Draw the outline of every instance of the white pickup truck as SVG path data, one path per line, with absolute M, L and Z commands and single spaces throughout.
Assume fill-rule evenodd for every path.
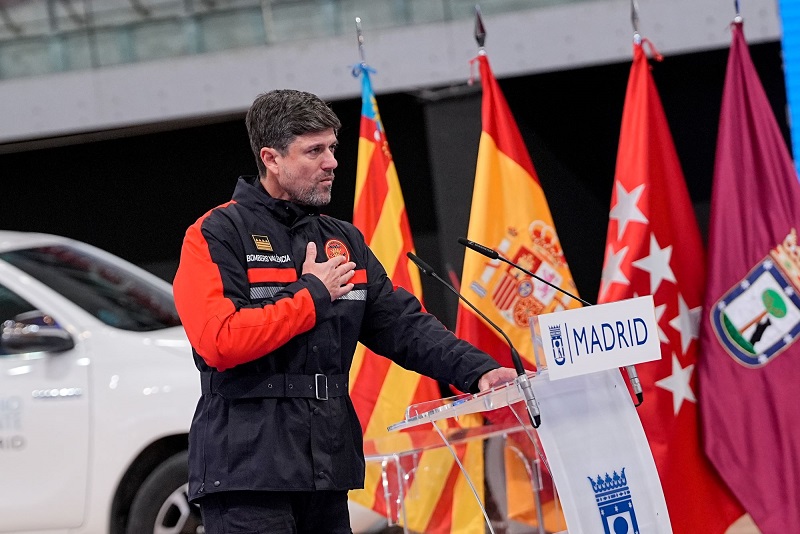
M 60 237 L 37 234 L 0 232 L 0 513 L 0 532 L 154 534 L 202 532 L 199 512 L 185 500 L 187 432 L 199 393 L 199 380 L 190 358 L 191 351 L 175 310 L 169 284 L 116 257 L 88 245 Z
M 0 533 L 51 534 L 203 534 L 199 509 L 187 502 L 187 433 L 200 391 L 199 376 L 191 360 L 191 349 L 177 316 L 170 284 L 113 255 L 83 243 L 51 235 L 0 231 Z M 376 531 L 387 525 L 384 517 L 351 502 L 351 520 L 354 532 Z

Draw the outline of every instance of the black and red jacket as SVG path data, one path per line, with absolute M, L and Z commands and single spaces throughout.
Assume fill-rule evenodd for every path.
M 406 368 L 470 391 L 484 373 L 499 366 L 493 359 L 457 338 L 434 317 L 422 311 L 419 301 L 404 289 L 396 289 L 354 225 L 319 214 L 315 209 L 270 197 L 257 178 L 240 178 L 231 201 L 208 212 L 187 230 L 174 283 L 175 303 L 193 349 L 195 362 L 201 373 L 202 392 L 190 431 L 189 460 L 190 466 L 189 497 L 194 500 L 206 493 L 235 490 L 345 490 L 364 487 L 364 462 L 361 427 L 347 392 L 348 375 L 357 341 Z M 315 275 L 301 274 L 307 243 L 314 241 L 321 262 L 336 254 L 346 254 L 356 265 L 352 291 L 332 303 L 327 288 Z

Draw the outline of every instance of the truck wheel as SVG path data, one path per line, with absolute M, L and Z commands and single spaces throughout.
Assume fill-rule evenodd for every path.
M 146 479 L 138 490 L 132 503 L 126 530 L 127 534 L 204 534 L 199 508 L 188 502 L 188 453 L 184 451 L 170 457 L 156 468 Z

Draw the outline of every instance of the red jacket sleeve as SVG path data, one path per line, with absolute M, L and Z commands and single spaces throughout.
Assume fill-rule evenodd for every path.
M 180 262 L 173 285 L 176 307 L 190 342 L 196 351 L 209 365 L 221 371 L 256 359 L 273 351 L 295 336 L 311 329 L 320 317 L 330 310 L 330 295 L 322 282 L 313 275 L 304 275 L 284 288 L 279 294 L 258 306 L 249 305 L 249 287 L 246 270 L 229 245 L 203 230 L 203 223 L 212 211 L 188 229 L 182 248 Z M 215 252 L 212 258 L 210 241 Z

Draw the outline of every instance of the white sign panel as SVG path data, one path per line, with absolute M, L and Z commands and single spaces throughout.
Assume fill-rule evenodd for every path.
M 660 343 L 652 296 L 645 296 L 627 300 L 552 313 L 538 316 L 542 344 L 551 380 L 555 380 L 661 359 Z
M 572 533 L 595 534 L 672 534 L 671 524 L 655 463 L 640 421 L 621 375 L 616 369 L 562 380 L 531 380 L 541 410 L 542 422 L 537 431 L 562 503 L 568 531 Z

